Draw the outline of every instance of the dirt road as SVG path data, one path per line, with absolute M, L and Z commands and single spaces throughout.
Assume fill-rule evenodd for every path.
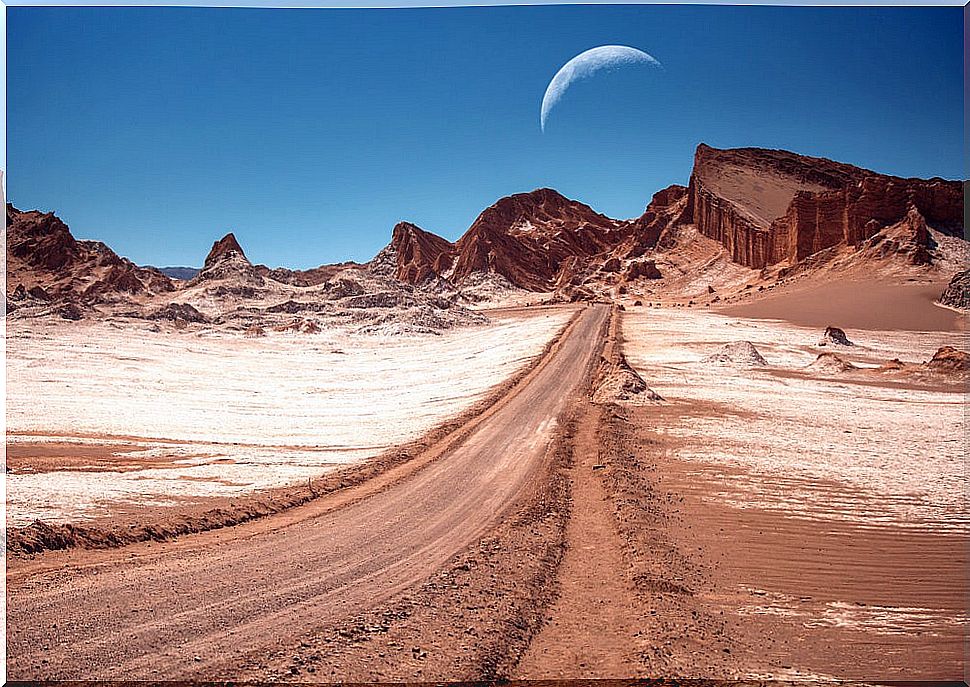
M 319 499 L 276 518 L 163 544 L 140 544 L 113 551 L 79 552 L 29 561 L 12 561 L 8 575 L 7 642 L 9 679 L 117 679 L 230 677 L 244 656 L 285 646 L 308 631 L 362 613 L 431 576 L 447 560 L 496 525 L 537 471 L 560 416 L 594 353 L 609 308 L 596 305 L 583 312 L 545 362 L 479 421 L 461 443 L 406 474 Z

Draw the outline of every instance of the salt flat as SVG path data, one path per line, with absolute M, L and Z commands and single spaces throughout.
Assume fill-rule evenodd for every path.
M 484 325 L 452 329 L 439 336 L 382 337 L 353 334 L 337 329 L 311 334 L 273 332 L 264 338 L 250 339 L 232 333 L 205 331 L 152 331 L 87 320 L 72 324 L 25 320 L 7 328 L 7 442 L 12 449 L 44 444 L 61 446 L 39 466 L 30 457 L 7 475 L 8 525 L 19 526 L 36 519 L 55 521 L 84 519 L 106 514 L 116 503 L 166 504 L 178 499 L 237 495 L 305 480 L 343 464 L 364 460 L 389 447 L 414 439 L 438 423 L 463 411 L 531 360 L 568 321 L 572 309 L 547 309 L 524 315 L 499 315 Z M 73 444 L 101 446 L 107 456 L 104 460 L 63 459 L 59 470 L 57 451 Z
M 675 457 L 695 462 L 698 472 L 716 479 L 721 499 L 738 505 L 763 507 L 820 518 L 848 519 L 862 526 L 883 523 L 916 528 L 970 528 L 965 489 L 965 445 L 967 426 L 964 394 L 958 383 L 938 386 L 911 383 L 907 378 L 875 371 L 828 376 L 806 368 L 825 350 L 861 366 L 873 367 L 897 357 L 907 362 L 925 362 L 943 344 L 966 349 L 966 335 L 956 332 L 849 330 L 854 347 L 817 347 L 822 331 L 775 320 L 744 319 L 697 311 L 638 309 L 624 313 L 625 352 L 650 386 L 667 400 L 664 433 Z M 750 340 L 767 361 L 765 368 L 713 364 L 704 360 L 727 343 Z

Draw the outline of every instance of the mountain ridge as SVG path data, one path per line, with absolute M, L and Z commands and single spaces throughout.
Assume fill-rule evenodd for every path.
M 80 300 L 115 299 L 121 294 L 160 294 L 211 282 L 228 285 L 221 290 L 248 295 L 268 281 L 299 287 L 321 286 L 346 269 L 360 269 L 416 287 L 437 284 L 446 290 L 482 282 L 479 275 L 493 275 L 505 285 L 527 292 L 551 293 L 560 300 L 589 300 L 618 294 L 641 279 L 666 285 L 665 277 L 690 271 L 670 258 L 702 240 L 714 242 L 706 249 L 708 262 L 721 250 L 726 261 L 745 269 L 782 272 L 825 261 L 841 251 L 852 261 L 897 260 L 915 267 L 932 267 L 936 248 L 934 234 L 963 238 L 963 182 L 894 177 L 840 162 L 767 148 L 717 149 L 702 143 L 695 150 L 694 165 L 687 185 L 674 184 L 655 192 L 640 217 L 615 220 L 548 187 L 505 196 L 486 208 L 454 243 L 407 221 L 397 222 L 386 247 L 367 263 L 344 262 L 300 271 L 252 264 L 232 231 L 214 243 L 200 269 L 175 281 L 157 268 L 136 266 L 100 242 L 75 240 L 66 225 L 52 213 L 22 212 L 8 204 L 8 294 L 22 294 L 37 286 L 57 297 Z

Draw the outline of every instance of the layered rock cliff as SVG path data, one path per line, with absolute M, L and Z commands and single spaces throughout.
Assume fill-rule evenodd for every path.
M 823 250 L 837 246 L 857 246 L 908 217 L 914 223 L 913 211 L 928 224 L 945 233 L 963 234 L 963 183 L 938 179 L 905 179 L 880 174 L 837 162 L 780 151 L 751 148 L 720 150 L 701 144 L 696 151 L 684 221 L 693 222 L 701 233 L 721 243 L 736 263 L 759 269 L 780 262 L 795 263 Z

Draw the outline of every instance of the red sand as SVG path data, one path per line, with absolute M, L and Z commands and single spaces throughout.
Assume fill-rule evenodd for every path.
M 717 310 L 728 315 L 765 319 L 781 319 L 801 326 L 822 327 L 834 325 L 844 328 L 865 329 L 922 331 L 965 331 L 966 316 L 935 304 L 946 285 L 942 283 L 866 283 L 844 280 L 823 283 L 800 289 L 784 290 L 749 303 L 735 304 Z

